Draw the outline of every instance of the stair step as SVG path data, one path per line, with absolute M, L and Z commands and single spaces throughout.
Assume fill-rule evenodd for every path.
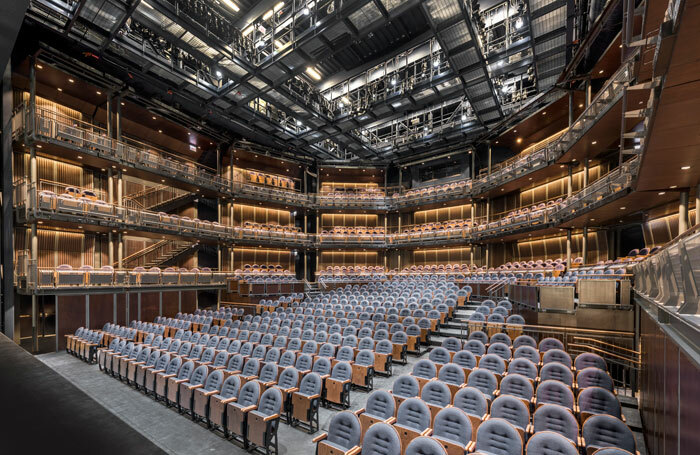
M 640 149 L 623 149 L 622 154 L 625 155 L 640 155 L 642 151 L 641 147 Z
M 635 131 L 631 132 L 627 132 L 623 134 L 623 138 L 628 139 L 642 138 L 646 136 L 646 131 Z
M 647 90 L 652 89 L 659 86 L 661 81 L 659 77 L 654 79 L 646 82 L 628 86 L 627 89 L 630 90 Z
M 625 118 L 637 118 L 646 117 L 651 111 L 651 109 L 644 108 L 642 109 L 638 109 L 627 111 L 625 113 Z

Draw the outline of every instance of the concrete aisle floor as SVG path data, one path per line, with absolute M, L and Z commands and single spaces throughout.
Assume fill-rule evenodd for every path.
M 103 406 L 166 452 L 176 455 L 192 455 L 204 453 L 219 454 L 247 454 L 240 446 L 227 440 L 221 435 L 208 430 L 204 425 L 194 423 L 187 417 L 181 415 L 173 408 L 169 408 L 120 381 L 100 372 L 96 365 L 89 365 L 63 351 L 61 352 L 40 355 L 36 357 L 60 374 Z M 310 455 L 316 452 L 312 440 L 315 436 L 327 430 L 332 417 L 336 412 L 321 407 L 319 414 L 320 431 L 312 435 L 283 423 L 280 426 L 278 435 L 280 455 Z M 420 358 L 427 358 L 427 353 L 420 357 L 410 356 L 408 365 L 393 365 L 393 377 L 387 378 L 376 376 L 374 382 L 374 390 L 390 390 L 394 380 L 400 375 L 410 373 L 414 363 Z M 354 389 L 351 393 L 351 411 L 364 407 L 369 394 Z

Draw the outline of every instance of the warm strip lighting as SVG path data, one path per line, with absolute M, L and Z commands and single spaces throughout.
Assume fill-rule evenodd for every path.
M 275 46 L 279 49 L 285 46 L 283 43 L 278 40 L 275 40 L 274 42 Z
M 274 13 L 274 11 L 273 10 L 269 10 L 264 14 L 262 18 L 263 20 L 267 20 L 271 18 Z
M 273 10 L 274 12 L 278 12 L 284 6 L 284 2 L 279 2 L 274 6 Z
M 242 31 L 242 34 L 244 37 L 248 35 L 253 31 L 254 27 L 253 25 L 250 25 Z
M 225 5 L 231 9 L 236 12 L 239 12 L 240 10 L 239 6 L 236 4 L 231 0 L 222 0 L 222 1 Z
M 314 79 L 318 81 L 321 80 L 321 75 L 315 68 L 311 67 L 307 67 L 306 69 L 306 73 Z

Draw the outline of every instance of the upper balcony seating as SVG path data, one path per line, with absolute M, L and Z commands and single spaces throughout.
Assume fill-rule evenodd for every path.
M 286 190 L 295 190 L 295 185 L 294 180 L 288 177 L 261 172 L 262 171 L 243 169 L 235 169 L 234 180 L 246 184 L 262 185 L 267 186 L 274 187 Z
M 224 284 L 225 278 L 230 273 L 213 272 L 208 268 L 194 268 L 190 269 L 169 267 L 163 270 L 157 267 L 146 269 L 142 267 L 136 267 L 131 270 L 117 270 L 107 264 L 97 269 L 89 265 L 84 265 L 77 269 L 68 264 L 62 264 L 54 269 L 44 268 L 39 268 L 38 287 L 63 287 L 122 286 L 126 285 L 135 286 L 188 286 L 216 284 Z
M 432 198 L 445 196 L 451 193 L 462 193 L 466 192 L 470 189 L 472 184 L 471 180 L 459 180 L 461 181 L 451 182 L 443 184 L 423 187 L 421 188 L 409 189 L 403 192 L 396 192 L 392 194 L 392 200 L 397 202 L 410 201 L 415 199 Z
M 385 194 L 383 190 L 377 187 L 347 188 L 336 188 L 324 186 L 318 194 L 318 202 L 322 205 L 362 205 L 383 203 L 385 199 Z
M 341 282 L 364 281 L 374 281 L 386 279 L 386 273 L 384 267 L 380 266 L 327 266 L 325 270 L 317 272 L 319 282 L 320 281 L 332 281 Z
M 305 240 L 306 236 L 300 227 L 292 226 L 284 226 L 273 223 L 258 223 L 250 221 L 246 221 L 240 226 L 233 227 L 234 234 L 238 237 L 248 236 L 258 238 L 280 238 L 288 240 Z
M 324 229 L 319 236 L 320 242 L 329 241 L 360 242 L 383 242 L 385 239 L 385 229 L 382 227 L 352 227 L 336 226 L 329 231 Z

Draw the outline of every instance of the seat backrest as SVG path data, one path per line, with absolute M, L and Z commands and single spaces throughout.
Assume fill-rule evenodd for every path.
M 540 370 L 540 377 L 542 381 L 549 380 L 556 380 L 562 382 L 570 387 L 573 385 L 573 373 L 571 369 L 560 363 L 555 362 L 544 365 Z
M 311 370 L 311 369 L 313 365 L 313 361 L 312 357 L 308 354 L 301 354 L 297 359 L 295 365 L 296 369 L 301 370 L 299 371 Z
M 490 413 L 493 418 L 501 418 L 506 420 L 518 429 L 525 430 L 528 425 L 530 417 L 529 410 L 523 402 L 523 401 L 511 395 L 507 395 L 500 395 L 492 402 Z
M 472 370 L 468 378 L 467 386 L 473 387 L 479 390 L 489 399 L 491 399 L 498 385 L 497 377 L 489 370 L 480 367 Z
M 485 395 L 479 390 L 473 387 L 466 387 L 458 390 L 454 398 L 453 403 L 454 407 L 470 415 L 475 416 L 481 419 L 488 412 L 488 403 Z
M 317 357 L 312 369 L 313 373 L 317 373 L 320 375 L 329 375 L 331 372 L 331 363 L 329 359 L 325 357 Z
M 249 358 L 245 363 L 242 372 L 242 376 L 257 376 L 259 372 L 260 367 L 259 360 L 255 358 Z
M 394 381 L 392 388 L 392 393 L 397 396 L 404 397 L 417 397 L 419 393 L 420 386 L 417 380 L 414 376 L 406 375 L 402 375 Z
M 513 342 L 513 348 L 516 349 L 522 346 L 529 346 L 536 349 L 537 348 L 537 344 L 535 340 L 531 336 L 527 335 L 519 335 Z
M 259 376 L 259 380 L 264 383 L 270 382 L 274 382 L 277 378 L 277 365 L 272 363 L 265 363 L 265 365 L 261 368 Z
M 391 342 L 391 341 L 384 339 L 386 340 L 379 341 L 376 346 L 375 348 L 375 352 L 379 354 L 387 355 L 392 354 L 393 350 L 393 346 Z
M 445 364 L 450 362 L 451 358 L 450 354 L 448 350 L 442 347 L 434 347 L 429 354 L 429 359 L 433 362 L 439 364 Z
M 257 411 L 264 416 L 270 416 L 281 413 L 283 398 L 281 390 L 276 387 L 270 387 L 261 396 Z
M 471 439 L 472 431 L 471 421 L 463 411 L 455 407 L 450 407 L 442 410 L 436 415 L 433 424 L 433 436 L 453 442 L 457 443 L 463 447 L 467 445 Z
M 595 415 L 585 420 L 582 429 L 582 435 L 586 443 L 586 449 L 590 448 L 594 449 L 608 447 L 616 447 L 632 453 L 636 453 L 636 445 L 633 433 L 625 423 L 615 417 L 607 415 Z
M 395 401 L 391 395 L 387 392 L 382 390 L 375 390 L 368 398 L 365 407 L 365 411 L 368 415 L 385 420 L 393 416 L 395 412 Z
M 576 379 L 576 383 L 580 389 L 584 389 L 588 387 L 601 387 L 612 392 L 614 389 L 614 383 L 610 375 L 606 372 L 596 367 L 588 367 L 577 372 Z
M 403 455 L 447 455 L 447 453 L 441 444 L 436 440 L 429 437 L 422 436 L 412 440 L 408 445 Z
M 450 363 L 443 365 L 439 372 L 438 377 L 439 380 L 449 384 L 460 385 L 465 383 L 465 376 L 464 369 L 460 366 L 454 363 Z
M 502 455 L 521 455 L 523 450 L 522 445 L 522 441 L 518 432 L 510 423 L 503 419 L 497 418 L 491 418 L 480 424 L 477 434 L 476 447 L 476 452 L 492 453 Z
M 505 360 L 510 360 L 511 356 L 511 351 L 510 346 L 504 343 L 500 342 L 494 342 L 492 341 L 487 351 L 488 354 L 494 354 L 500 357 Z
M 421 399 L 427 403 L 438 406 L 444 407 L 450 404 L 451 398 L 451 393 L 446 383 L 440 380 L 434 380 L 426 383 L 423 388 L 421 394 Z
M 487 354 L 482 356 L 479 362 L 479 369 L 486 369 L 496 374 L 503 374 L 505 371 L 505 361 L 499 356 L 495 354 Z
M 485 354 L 486 350 L 485 346 L 483 342 L 477 339 L 470 339 L 465 344 L 464 349 L 470 352 L 476 356 L 481 356 Z M 482 331 L 477 333 L 483 333 Z
M 280 350 L 277 348 L 271 348 L 266 353 L 264 361 L 267 363 L 276 363 L 279 361 L 280 357 Z
M 578 451 L 574 444 L 568 439 L 557 433 L 549 431 L 544 431 L 535 434 L 530 438 L 526 446 L 526 452 L 529 454 L 566 455 L 578 455 Z
M 429 408 L 423 400 L 416 398 L 409 398 L 402 402 L 398 409 L 397 418 L 397 424 L 421 432 L 430 426 L 431 420 L 431 414 Z
M 458 365 L 462 368 L 471 369 L 475 368 L 477 364 L 476 358 L 472 352 L 465 350 L 460 350 L 454 354 L 452 361 L 453 363 Z
M 534 348 L 528 345 L 524 345 L 517 348 L 514 353 L 513 358 L 516 359 L 521 358 L 525 358 L 536 364 L 540 363 L 540 355 L 538 351 Z
M 611 415 L 621 419 L 621 408 L 620 403 L 616 396 L 611 392 L 601 387 L 592 386 L 581 390 L 577 398 L 580 412 L 585 412 L 593 414 L 604 414 Z
M 362 455 L 393 455 L 401 453 L 401 442 L 397 430 L 391 425 L 382 422 L 373 424 L 367 431 L 362 442 Z
M 318 395 L 321 393 L 323 382 L 319 374 L 313 372 L 304 376 L 299 386 L 299 393 L 303 395 L 309 396 Z
M 348 362 L 353 360 L 354 358 L 354 352 L 352 348 L 348 346 L 344 346 L 340 348 L 339 348 L 335 358 L 339 361 L 341 361 Z
M 557 404 L 565 407 L 569 409 L 573 409 L 574 401 L 573 393 L 569 387 L 562 382 L 549 379 L 551 380 L 543 380 L 538 386 L 536 390 L 536 398 L 538 404 L 547 403 Z
M 299 376 L 299 371 L 295 368 L 290 366 L 284 369 L 280 375 L 278 381 L 278 386 L 283 389 L 287 389 L 298 386 Z
M 372 351 L 368 349 L 358 351 L 355 361 L 356 364 L 362 366 L 374 366 L 374 355 Z
M 592 353 L 581 353 L 575 358 L 574 365 L 577 370 L 582 370 L 589 367 L 595 367 L 607 372 L 607 365 L 605 360 L 599 355 Z
M 341 362 L 336 363 L 332 370 L 331 377 L 336 380 L 342 381 L 349 380 L 352 374 L 352 368 L 348 362 L 341 361 Z
M 441 346 L 449 351 L 456 352 L 462 349 L 462 342 L 458 339 L 454 337 L 448 337 L 444 339 Z
M 335 446 L 340 447 L 343 451 L 347 451 L 352 448 L 360 445 L 360 438 L 362 434 L 362 427 L 359 420 L 356 415 L 348 411 L 344 411 L 334 415 L 328 428 L 328 441 Z
M 571 369 L 572 364 L 572 360 L 568 353 L 560 349 L 553 348 L 546 351 L 542 357 L 542 364 L 548 364 L 554 362 L 560 363 Z
M 539 346 L 539 352 L 545 352 L 551 349 L 556 349 L 565 350 L 563 343 L 559 340 L 555 338 L 545 338 L 540 341 Z
M 524 399 L 529 401 L 534 395 L 534 388 L 531 381 L 526 377 L 516 373 L 509 374 L 502 379 L 500 386 L 500 393 L 514 396 L 518 398 Z
M 414 365 L 412 373 L 414 376 L 428 379 L 436 378 L 436 368 L 435 364 L 431 361 L 427 359 L 422 359 L 415 363 Z
M 551 431 L 560 434 L 573 442 L 577 442 L 579 431 L 578 421 L 571 411 L 564 407 L 556 404 L 545 404 L 538 407 L 533 416 L 533 425 L 535 433 L 542 431 Z
M 168 364 L 168 365 L 165 372 L 166 375 L 171 375 L 178 374 L 182 365 L 182 359 L 179 357 L 174 357 Z M 165 355 L 162 357 L 166 357 Z
M 252 406 L 253 405 L 257 405 L 260 395 L 260 384 L 256 381 L 248 381 L 241 387 L 238 394 L 238 398 L 237 402 L 239 406 L 244 407 Z
M 229 375 L 226 379 L 221 386 L 219 395 L 225 399 L 230 398 L 237 397 L 239 392 L 240 386 L 240 379 L 238 375 Z M 212 373 L 210 377 L 214 374 Z
M 185 379 L 189 381 L 192 375 L 195 368 L 194 362 L 192 361 L 188 361 L 183 364 L 179 370 L 177 378 L 180 379 Z

